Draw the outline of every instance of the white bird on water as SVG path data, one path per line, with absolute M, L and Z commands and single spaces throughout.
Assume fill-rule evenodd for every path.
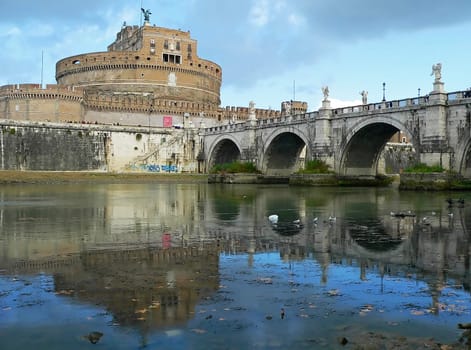
M 278 220 L 278 215 L 274 214 L 268 216 L 268 220 L 273 224 L 277 224 Z

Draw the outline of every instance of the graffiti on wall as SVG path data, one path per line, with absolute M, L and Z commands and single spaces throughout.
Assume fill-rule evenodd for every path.
M 129 165 L 129 170 L 134 171 L 158 172 L 161 172 L 174 173 L 178 172 L 178 167 L 175 165 L 166 165 L 148 164 L 144 164 L 138 165 L 134 164 L 130 166 Z

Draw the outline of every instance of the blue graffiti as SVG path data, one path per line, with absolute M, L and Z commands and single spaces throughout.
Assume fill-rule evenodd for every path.
M 177 172 L 177 166 L 173 165 L 162 165 L 161 167 L 162 171 L 167 172 Z
M 132 170 L 136 170 L 150 172 L 165 172 L 172 173 L 170 172 L 177 173 L 179 168 L 175 165 L 167 165 L 147 164 L 137 165 L 133 164 L 128 167 Z

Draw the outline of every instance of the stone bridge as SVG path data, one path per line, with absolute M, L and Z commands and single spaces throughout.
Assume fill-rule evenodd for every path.
M 338 175 L 349 176 L 374 176 L 384 173 L 380 156 L 386 144 L 398 131 L 413 145 L 415 161 L 429 165 L 438 165 L 467 177 L 471 177 L 470 148 L 471 144 L 470 127 L 471 103 L 471 90 L 466 90 L 449 93 L 445 92 L 441 81 L 435 80 L 433 91 L 428 95 L 361 105 L 343 108 L 331 108 L 330 102 L 326 94 L 320 110 L 304 114 L 281 116 L 276 118 L 257 120 L 253 112 L 246 122 L 215 127 L 205 129 L 203 136 L 204 155 L 206 171 L 214 165 L 236 161 L 253 162 L 264 175 L 287 176 L 302 168 L 307 160 L 319 159 L 325 161 Z

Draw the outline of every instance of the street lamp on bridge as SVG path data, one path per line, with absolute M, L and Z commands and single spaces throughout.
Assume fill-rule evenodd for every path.
M 385 96 L 385 89 L 386 83 L 384 82 L 382 83 L 383 89 L 383 96 L 382 100 L 383 102 L 386 101 Z

